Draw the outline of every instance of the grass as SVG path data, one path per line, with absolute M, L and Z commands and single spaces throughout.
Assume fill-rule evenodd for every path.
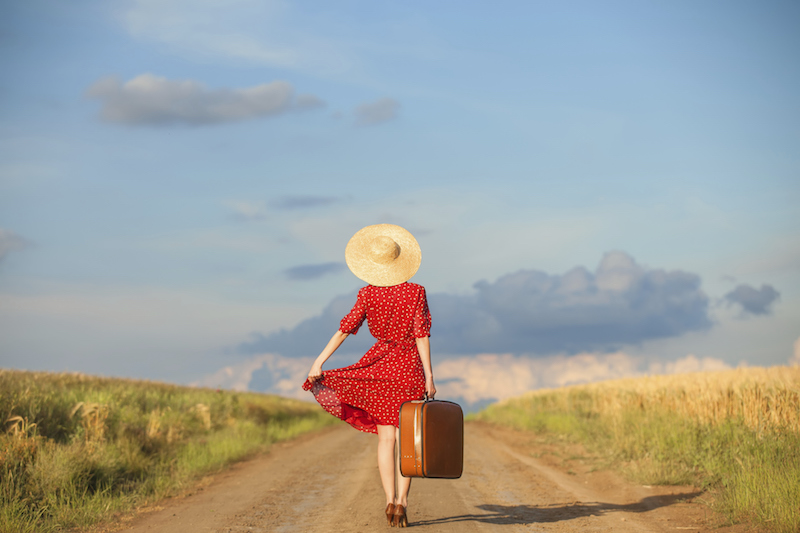
M 41 533 L 84 529 L 189 487 L 201 476 L 220 469 L 233 462 L 269 449 L 269 444 L 332 424 L 337 421 L 312 404 L 266 395 L 184 387 L 160 383 L 93 377 L 76 374 L 58 374 L 0 370 L 0 421 L 5 431 L 0 432 L 0 531 L 11 533 Z
M 550 438 L 582 443 L 587 449 L 638 482 L 646 484 L 695 484 L 715 492 L 714 505 L 731 522 L 749 522 L 776 533 L 800 532 L 800 367 L 774 367 L 767 369 L 750 368 L 719 372 L 620 380 L 535 392 L 491 406 L 476 415 L 477 419 L 530 431 Z

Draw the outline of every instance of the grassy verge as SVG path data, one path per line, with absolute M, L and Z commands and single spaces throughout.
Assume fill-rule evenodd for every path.
M 83 528 L 184 489 L 200 476 L 269 448 L 270 444 L 334 423 L 335 419 L 312 404 L 266 395 L 184 387 L 160 383 L 91 377 L 73 374 L 55 374 L 0 370 L 0 421 L 6 431 L 0 432 L 0 532 L 41 533 Z
M 715 491 L 714 506 L 733 522 L 751 522 L 771 531 L 785 533 L 800 531 L 800 374 L 800 368 L 775 367 L 768 369 L 743 369 L 721 372 L 621 380 L 535 392 L 489 407 L 476 415 L 476 419 L 531 431 L 550 438 L 582 443 L 588 450 L 635 480 L 645 484 L 695 484 Z

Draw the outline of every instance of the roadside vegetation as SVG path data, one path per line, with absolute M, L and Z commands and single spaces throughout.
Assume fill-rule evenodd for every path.
M 644 484 L 692 484 L 706 488 L 715 494 L 712 505 L 732 522 L 749 522 L 769 531 L 787 533 L 800 531 L 800 367 L 774 367 L 770 368 L 745 368 L 727 371 L 619 380 L 533 392 L 489 407 L 476 415 L 476 419 L 534 432 L 544 439 L 582 443 L 586 450 L 607 465 L 620 470 L 630 478 Z
M 0 532 L 41 533 L 81 529 L 190 487 L 200 476 L 219 470 L 230 463 L 269 449 L 269 444 L 329 425 L 337 420 L 312 404 L 268 395 L 186 387 L 152 382 L 102 378 L 73 374 L 61 374 L 0 370 L 0 504 Z

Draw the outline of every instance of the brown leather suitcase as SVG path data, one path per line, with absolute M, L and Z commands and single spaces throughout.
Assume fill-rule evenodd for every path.
M 463 411 L 459 405 L 450 401 L 422 400 L 405 402 L 401 405 L 399 420 L 400 436 L 399 449 L 401 474 L 405 477 L 448 478 L 460 478 L 463 470 Z

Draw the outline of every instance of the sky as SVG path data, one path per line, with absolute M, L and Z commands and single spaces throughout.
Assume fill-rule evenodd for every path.
M 800 33 L 800 5 L 790 1 L 433 2 L 202 0 L 33 0 L 3 4 L 0 30 L 0 367 L 86 373 L 304 396 L 299 387 L 310 365 L 354 302 L 361 283 L 344 265 L 345 243 L 363 225 L 398 223 L 416 235 L 424 255 L 414 281 L 426 287 L 433 317 L 431 345 L 439 395 L 473 408 L 528 390 L 627 376 L 800 363 Z M 326 368 L 354 363 L 371 343 L 365 328 L 334 355 Z

